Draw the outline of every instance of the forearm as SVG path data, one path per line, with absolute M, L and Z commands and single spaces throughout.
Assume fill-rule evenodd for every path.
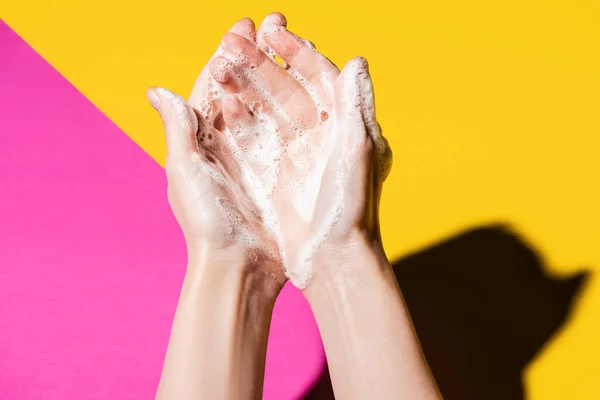
M 336 262 L 334 266 L 321 269 L 328 271 L 338 271 L 325 276 L 319 276 L 308 286 L 305 293 L 315 315 L 323 339 L 336 398 L 341 400 L 373 398 L 382 399 L 440 399 L 432 376 L 422 355 L 410 318 L 391 269 L 385 257 L 366 241 L 358 240 L 341 252 L 337 249 L 330 249 L 328 254 L 320 260 L 325 263 Z
M 237 259 L 210 261 L 204 256 L 198 260 L 192 260 L 184 281 L 175 317 L 160 384 L 156 398 L 160 400 L 217 399 L 261 399 L 266 347 L 270 320 L 275 296 L 265 292 L 270 286 L 256 281 L 263 278 L 247 271 Z M 213 263 L 226 265 L 205 265 Z

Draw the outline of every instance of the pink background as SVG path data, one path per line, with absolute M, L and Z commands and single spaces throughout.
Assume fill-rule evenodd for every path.
M 0 21 L 0 218 L 0 399 L 149 399 L 154 397 L 186 262 L 183 238 L 167 203 L 164 170 L 8 27 Z M 297 398 L 310 387 L 321 371 L 324 359 L 318 331 L 309 308 L 298 291 L 288 285 L 277 302 L 270 335 L 264 398 L 283 400 Z

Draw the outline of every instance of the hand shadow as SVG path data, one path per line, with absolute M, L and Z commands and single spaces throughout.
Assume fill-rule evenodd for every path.
M 494 225 L 467 231 L 425 250 L 408 256 L 394 263 L 393 268 L 412 318 L 424 353 L 445 400 L 520 400 L 525 398 L 522 374 L 525 368 L 566 320 L 574 300 L 588 276 L 586 271 L 566 279 L 557 279 L 546 274 L 541 259 L 529 246 L 503 226 Z M 302 399 L 334 399 L 328 372 L 326 367 L 323 375 Z

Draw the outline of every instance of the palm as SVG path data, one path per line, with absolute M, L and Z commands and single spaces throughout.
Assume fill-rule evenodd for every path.
M 351 194 L 346 186 L 339 191 L 334 183 L 323 191 L 322 180 L 332 179 L 339 170 L 331 167 L 331 158 L 338 145 L 335 140 L 346 140 L 333 123 L 334 88 L 340 72 L 331 62 L 314 50 L 311 45 L 284 29 L 281 21 L 262 25 L 255 36 L 253 23 L 249 20 L 241 20 L 223 39 L 220 49 L 199 76 L 189 101 L 199 112 L 205 124 L 227 138 L 227 143 L 238 164 L 242 184 L 247 192 L 240 188 L 230 193 L 231 198 L 250 192 L 243 201 L 258 205 L 251 214 L 258 213 L 263 219 L 255 224 L 277 241 L 290 277 L 299 275 L 294 270 L 305 255 L 307 244 L 311 242 L 315 233 L 315 218 L 323 219 L 326 214 L 339 205 L 339 198 Z M 287 62 L 284 69 L 268 54 L 277 54 Z M 362 133 L 358 136 L 366 137 L 364 124 L 352 121 Z M 362 118 L 358 102 L 352 113 Z M 357 209 L 350 219 L 357 219 L 361 211 Z M 369 168 L 367 154 L 362 163 Z M 356 198 L 364 198 L 367 193 L 358 193 Z M 207 145 L 200 140 L 200 147 Z M 328 193 L 329 187 L 335 191 Z
M 246 32 L 229 33 L 223 38 L 222 45 L 223 55 L 213 58 L 208 66 L 211 74 L 224 91 L 235 96 L 231 108 L 224 106 L 223 113 L 226 124 L 234 139 L 233 145 L 260 182 L 280 221 L 285 215 L 285 223 L 280 223 L 280 245 L 284 250 L 288 268 L 297 256 L 298 247 L 308 235 L 320 187 L 321 177 L 330 153 L 331 111 L 334 81 L 340 72 L 335 66 L 298 37 L 276 25 L 264 24 L 259 30 L 257 42 Z M 288 55 L 289 67 L 287 71 L 279 65 L 266 53 L 269 48 Z
M 194 139 L 189 153 L 179 151 L 168 154 L 167 173 L 169 185 L 169 199 L 173 210 L 188 240 L 194 242 L 210 243 L 213 248 L 226 250 L 234 248 L 241 250 L 250 262 L 262 264 L 263 270 L 278 281 L 282 281 L 281 260 L 276 240 L 272 232 L 266 229 L 263 210 L 258 208 L 250 193 L 251 187 L 245 184 L 244 166 L 232 151 L 230 144 L 231 140 L 222 122 L 221 101 L 209 93 L 196 92 L 205 98 L 200 107 L 192 109 L 184 100 L 173 94 L 171 101 L 179 105 L 179 121 Z

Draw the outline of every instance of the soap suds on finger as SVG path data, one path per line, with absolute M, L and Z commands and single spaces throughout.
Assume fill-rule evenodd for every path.
M 313 102 L 317 123 L 310 127 L 303 127 L 301 122 L 291 120 L 283 107 L 255 75 L 258 66 L 253 66 L 244 54 L 229 54 L 219 49 L 219 54 L 228 59 L 229 63 L 212 72 L 217 79 L 210 82 L 208 95 L 196 106 L 203 119 L 213 119 L 218 109 L 213 105 L 226 94 L 218 81 L 224 80 L 227 73 L 233 73 L 241 93 L 250 86 L 254 97 L 249 98 L 239 94 L 239 100 L 249 109 L 252 121 L 230 121 L 223 132 L 223 143 L 229 148 L 237 166 L 244 191 L 255 206 L 262 225 L 276 241 L 286 276 L 301 290 L 309 284 L 312 274 L 314 254 L 343 217 L 348 183 L 352 178 L 351 171 L 356 162 L 356 153 L 367 140 L 372 140 L 378 156 L 383 159 L 386 147 L 375 118 L 375 109 L 372 85 L 365 61 L 355 60 L 350 62 L 345 78 L 349 80 L 344 87 L 344 114 L 359 118 L 360 122 L 349 130 L 335 118 L 347 118 L 336 114 L 331 103 L 334 96 L 334 81 L 331 74 L 322 72 L 315 81 L 308 82 L 290 67 L 286 69 Z M 335 164 L 334 178 L 326 180 L 332 185 L 326 217 L 314 224 L 313 218 L 324 175 L 330 161 Z M 251 231 L 242 218 L 234 212 L 235 207 L 221 199 L 216 199 L 231 222 L 231 233 L 243 236 L 247 242 Z M 266 20 L 259 30 L 258 35 L 269 36 L 286 29 L 282 26 Z M 265 48 L 267 62 L 273 62 L 275 54 L 270 48 Z M 308 237 L 295 237 L 289 233 L 308 232 Z M 304 45 L 316 52 L 313 45 L 305 41 Z M 218 178 L 215 172 L 215 180 L 221 182 L 226 178 Z M 337 158 L 331 161 L 334 150 Z M 383 176 L 387 167 L 381 167 Z M 318 82 L 317 90 L 312 86 Z M 328 61 L 321 55 L 322 62 Z M 309 232 L 309 227 L 317 227 Z M 287 106 L 294 105 L 293 100 Z
M 165 88 L 157 88 L 156 91 L 164 98 L 172 104 L 175 108 L 180 120 L 181 125 L 186 129 L 190 129 L 192 126 L 194 116 L 190 114 L 194 114 L 192 113 L 191 108 L 185 100 L 180 96 L 176 94 Z

